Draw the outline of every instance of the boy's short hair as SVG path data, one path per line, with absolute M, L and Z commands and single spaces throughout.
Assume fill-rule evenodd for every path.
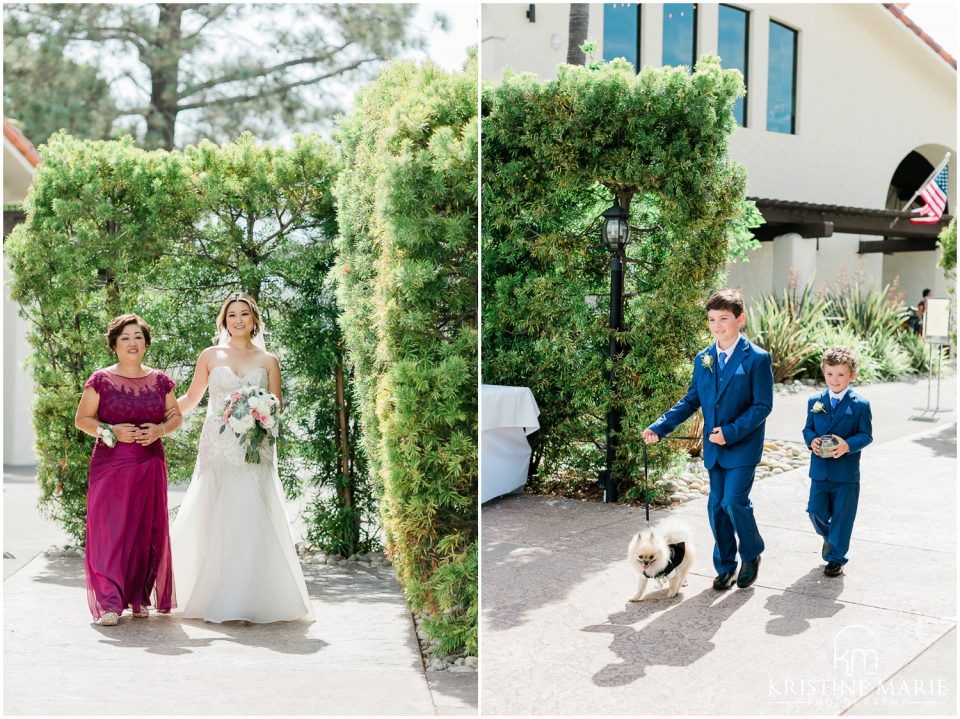
M 706 311 L 717 310 L 726 310 L 731 312 L 736 317 L 740 317 L 744 311 L 744 300 L 742 295 L 738 290 L 730 289 L 723 289 L 712 294 L 706 304 Z
M 822 367 L 829 365 L 832 366 L 846 365 L 852 374 L 858 371 L 859 361 L 856 354 L 852 349 L 842 346 L 832 346 L 824 352 L 822 363 Z

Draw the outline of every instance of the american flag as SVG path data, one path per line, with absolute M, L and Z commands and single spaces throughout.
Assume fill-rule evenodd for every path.
M 913 212 L 920 212 L 918 217 L 911 218 L 911 223 L 935 224 L 939 222 L 946 206 L 948 183 L 948 166 L 944 165 L 943 169 L 919 192 L 918 196 L 924 200 L 926 204 Z

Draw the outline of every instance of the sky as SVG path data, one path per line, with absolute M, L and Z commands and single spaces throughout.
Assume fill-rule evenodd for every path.
M 957 32 L 958 12 L 956 3 L 911 3 L 903 12 L 918 25 L 932 38 L 949 52 L 953 57 L 957 59 Z
M 426 30 L 431 27 L 431 18 L 435 12 L 442 12 L 449 21 L 449 33 L 436 28 L 428 31 L 428 39 L 429 43 L 428 54 L 436 63 L 445 69 L 452 71 L 461 69 L 465 56 L 465 48 L 477 44 L 479 31 L 478 24 L 478 6 L 473 3 L 448 3 L 444 4 L 421 4 L 415 17 L 414 26 Z

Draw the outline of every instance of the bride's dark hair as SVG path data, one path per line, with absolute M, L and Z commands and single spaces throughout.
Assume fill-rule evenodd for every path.
M 212 339 L 214 345 L 219 342 L 220 332 L 226 328 L 226 320 L 227 308 L 234 302 L 243 302 L 249 307 L 253 317 L 254 325 L 251 331 L 251 338 L 256 337 L 262 328 L 262 323 L 260 310 L 255 300 L 249 295 L 243 292 L 233 292 L 224 300 L 217 318 L 216 327 L 216 333 Z

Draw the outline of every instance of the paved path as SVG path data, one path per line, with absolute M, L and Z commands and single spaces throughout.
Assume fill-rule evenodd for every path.
M 483 714 L 491 714 L 896 714 L 907 715 L 956 714 L 956 425 L 944 419 L 934 425 L 913 423 L 907 417 L 915 399 L 906 387 L 896 408 L 874 411 L 874 426 L 893 425 L 881 431 L 896 438 L 868 447 L 864 454 L 862 494 L 846 575 L 834 580 L 822 575 L 821 544 L 804 512 L 809 483 L 803 468 L 758 482 L 751 493 L 766 546 L 758 583 L 748 590 L 713 591 L 712 542 L 704 498 L 653 515 L 654 520 L 669 514 L 689 522 L 700 551 L 686 589 L 672 601 L 659 589 L 648 602 L 629 603 L 637 581 L 625 558 L 629 537 L 643 525 L 642 509 L 532 496 L 513 496 L 483 505 L 482 563 Z M 774 417 L 786 427 L 796 423 L 789 417 Z
M 412 619 L 391 568 L 340 567 L 306 564 L 304 570 L 317 621 L 253 625 L 237 622 L 218 624 L 182 619 L 177 613 L 140 620 L 125 616 L 116 628 L 93 625 L 87 607 L 82 559 L 46 559 L 41 551 L 67 538 L 35 511 L 37 489 L 30 472 L 8 469 L 4 485 L 5 549 L 16 557 L 4 560 L 4 714 L 145 715 L 315 715 L 348 714 L 396 715 L 477 714 L 477 675 L 431 676 L 429 682 L 421 661 Z M 171 489 L 171 504 L 178 504 L 183 488 Z

